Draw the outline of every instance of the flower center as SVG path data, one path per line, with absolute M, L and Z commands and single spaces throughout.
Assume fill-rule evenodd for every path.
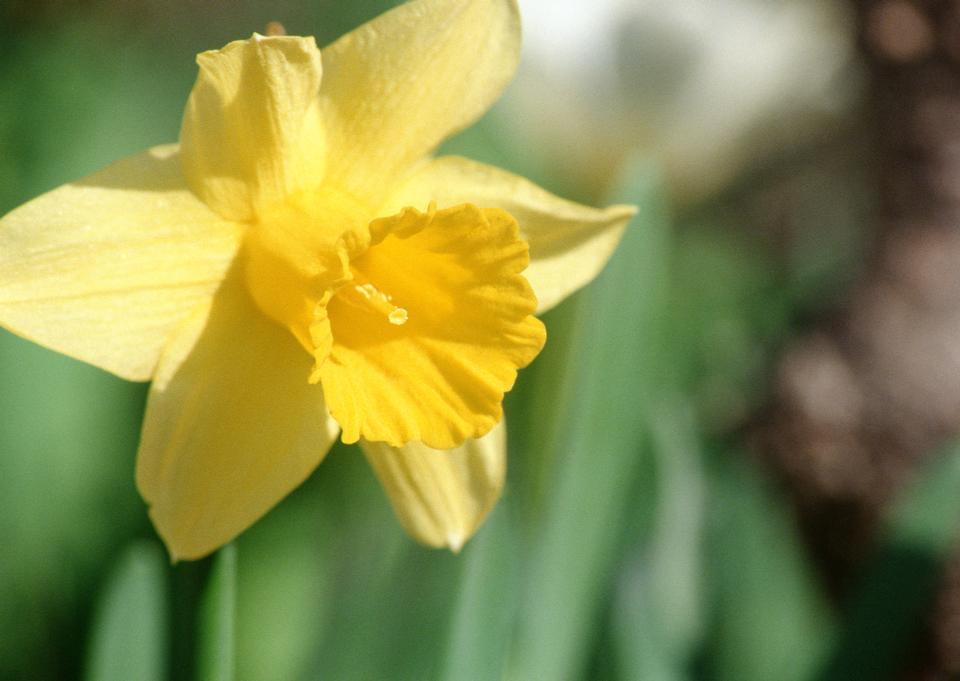
M 443 209 L 430 205 L 425 213 L 413 208 L 369 222 L 369 249 L 349 255 L 349 276 L 315 308 L 311 337 L 317 362 L 310 379 L 321 383 L 327 408 L 342 428 L 344 443 L 363 439 L 398 445 L 416 440 L 436 449 L 447 449 L 486 433 L 501 419 L 503 394 L 513 385 L 518 368 L 526 365 L 539 352 L 545 338 L 542 324 L 532 316 L 537 301 L 521 273 L 528 262 L 528 247 L 521 239 L 516 221 L 506 212 L 464 204 Z
M 407 309 L 393 304 L 393 297 L 383 292 L 370 282 L 360 283 L 355 279 L 350 283 L 345 285 L 338 290 L 336 294 L 337 298 L 349 305 L 385 317 L 388 323 L 398 326 L 402 326 L 407 322 L 409 317 Z
M 308 201 L 279 206 L 249 232 L 245 243 L 247 287 L 260 310 L 287 328 L 316 362 L 306 380 L 322 385 L 325 404 L 342 429 L 344 443 L 364 438 L 396 445 L 418 440 L 435 449 L 447 449 L 486 433 L 501 419 L 503 394 L 513 385 L 518 369 L 529 363 L 542 347 L 545 336 L 542 324 L 532 316 L 537 300 L 521 273 L 528 263 L 528 247 L 520 237 L 516 221 L 506 212 L 464 204 L 439 210 L 432 203 L 425 213 L 410 207 L 392 216 L 373 218 L 345 198 L 329 192 Z
M 349 265 L 351 257 L 367 248 L 366 224 L 371 220 L 368 210 L 346 195 L 329 190 L 308 195 L 295 197 L 285 203 L 273 206 L 260 221 L 252 226 L 245 241 L 247 285 L 252 297 L 263 312 L 289 329 L 308 353 L 315 354 L 316 348 L 311 329 L 315 322 L 318 306 L 323 306 L 336 294 L 366 282 L 357 280 Z M 370 304 L 389 304 L 371 295 Z M 352 298 L 363 295 L 358 292 L 354 295 L 338 296 Z M 392 308 L 383 313 L 389 315 Z

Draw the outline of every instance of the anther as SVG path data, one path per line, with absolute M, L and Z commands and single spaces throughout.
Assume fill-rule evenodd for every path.
M 384 293 L 371 283 L 364 283 L 346 286 L 338 292 L 338 296 L 346 302 L 355 306 L 373 310 L 384 315 L 390 324 L 400 326 L 406 323 L 409 317 L 407 309 L 392 304 L 393 297 Z

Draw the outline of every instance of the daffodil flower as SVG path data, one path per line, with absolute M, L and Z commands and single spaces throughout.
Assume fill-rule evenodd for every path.
M 501 398 L 544 344 L 545 331 L 536 316 L 594 278 L 614 249 L 633 210 L 620 205 L 600 211 L 563 200 L 505 171 L 460 158 L 430 156 L 442 140 L 473 122 L 495 100 L 516 69 L 520 38 L 518 9 L 512 0 L 415 0 L 374 19 L 320 51 L 312 38 L 258 36 L 198 55 L 199 75 L 186 106 L 179 145 L 159 146 L 43 195 L 0 220 L 0 324 L 22 336 L 131 380 L 152 380 L 137 464 L 137 482 L 158 531 L 174 558 L 199 558 L 235 537 L 308 477 L 341 432 L 344 443 L 359 442 L 408 532 L 425 544 L 457 549 L 478 527 L 500 493 L 506 468 Z

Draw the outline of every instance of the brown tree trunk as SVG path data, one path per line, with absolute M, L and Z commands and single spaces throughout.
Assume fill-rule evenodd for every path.
M 759 429 L 758 450 L 786 484 L 796 504 L 801 527 L 832 594 L 840 600 L 846 595 L 854 572 L 868 552 L 885 503 L 905 483 L 920 460 L 947 439 L 960 434 L 960 0 L 854 0 L 861 49 L 869 69 L 876 140 L 880 153 L 877 243 L 865 275 L 839 313 L 785 351 L 779 366 L 774 400 Z M 936 607 L 927 640 L 919 643 L 920 671 L 911 672 L 910 679 L 946 679 L 960 672 L 960 567 L 952 566 Z

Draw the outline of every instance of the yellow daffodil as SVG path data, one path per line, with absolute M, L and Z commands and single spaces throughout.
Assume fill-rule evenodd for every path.
M 337 436 L 360 443 L 407 530 L 423 543 L 457 549 L 473 533 L 500 494 L 506 466 L 501 399 L 546 340 L 542 323 L 534 317 L 592 279 L 610 257 L 633 210 L 622 206 L 599 210 L 567 202 L 507 172 L 460 158 L 429 155 L 443 139 L 471 123 L 490 106 L 515 71 L 519 48 L 519 18 L 514 0 L 416 0 L 388 12 L 319 51 L 312 38 L 258 36 L 198 56 L 199 76 L 186 105 L 179 145 L 157 147 L 37 198 L 0 220 L 0 324 L 18 334 L 131 380 L 152 380 L 138 460 L 137 481 L 157 529 L 175 558 L 199 558 L 235 537 L 305 479 L 321 461 Z

